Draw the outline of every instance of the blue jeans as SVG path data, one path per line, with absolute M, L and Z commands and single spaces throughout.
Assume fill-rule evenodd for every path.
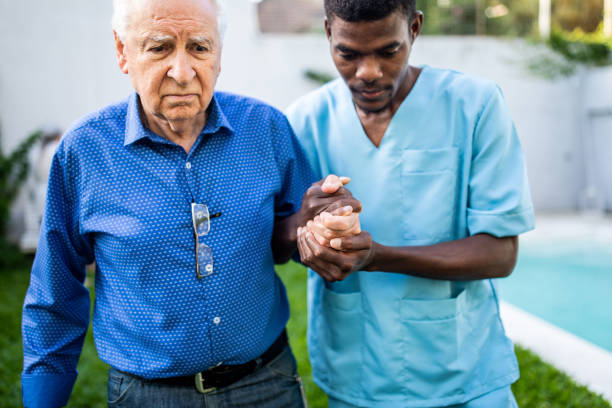
M 288 345 L 274 360 L 233 384 L 206 394 L 199 393 L 194 386 L 177 386 L 144 381 L 110 368 L 108 379 L 108 404 L 109 408 L 132 407 L 176 408 L 185 407 L 222 408 L 228 407 L 297 408 L 306 406 L 301 380 L 297 373 L 296 361 Z

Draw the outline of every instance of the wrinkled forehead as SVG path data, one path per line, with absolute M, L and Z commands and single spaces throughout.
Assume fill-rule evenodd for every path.
M 218 36 L 217 17 L 217 7 L 214 0 L 136 0 L 133 5 L 130 31 L 138 36 L 146 35 L 175 35 L 187 33 L 196 36 Z

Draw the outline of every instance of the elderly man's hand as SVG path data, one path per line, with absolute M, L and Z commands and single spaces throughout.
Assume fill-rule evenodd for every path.
M 317 272 L 325 279 L 332 282 L 342 280 L 351 273 L 368 265 L 373 257 L 373 243 L 369 233 L 361 231 L 359 216 L 361 205 L 344 186 L 351 180 L 347 178 L 330 175 L 324 180 L 313 185 L 304 198 L 303 207 L 316 215 L 298 230 L 297 242 L 302 262 Z
M 330 246 L 336 249 L 339 249 L 340 242 L 338 238 L 350 236 L 359 234 L 361 231 L 359 219 L 359 214 L 352 212 L 352 207 L 348 206 L 334 211 L 331 213 L 327 212 L 323 212 L 307 223 L 307 227 L 311 232 L 320 245 L 326 246 Z
M 367 269 L 374 257 L 376 247 L 369 233 L 365 231 L 361 231 L 356 235 L 332 239 L 331 245 L 339 250 L 319 244 L 312 231 L 307 227 L 298 228 L 298 247 L 302 262 L 312 269 L 329 282 L 340 281 L 355 271 Z
M 318 215 L 324 211 L 336 215 L 346 213 L 349 206 L 352 213 L 357 213 L 361 211 L 361 203 L 353 197 L 350 191 L 344 187 L 350 180 L 349 178 L 331 175 L 322 180 L 313 184 L 307 191 L 303 198 L 300 210 L 301 218 L 300 226 L 306 225 L 307 221 L 312 220 Z

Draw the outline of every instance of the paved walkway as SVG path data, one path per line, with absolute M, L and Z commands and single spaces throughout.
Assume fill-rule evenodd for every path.
M 521 240 L 531 241 L 532 240 L 545 240 L 549 239 L 553 241 L 563 239 L 588 239 L 594 242 L 608 243 L 612 246 L 612 214 L 605 214 L 589 213 L 585 214 L 571 213 L 564 213 L 542 214 L 538 213 L 536 216 L 536 229 L 521 236 Z

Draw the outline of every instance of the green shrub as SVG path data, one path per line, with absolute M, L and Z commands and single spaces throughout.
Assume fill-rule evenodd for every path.
M 603 32 L 603 24 L 596 31 L 588 33 L 579 28 L 569 32 L 557 28 L 552 31 L 549 39 L 545 41 L 546 47 L 541 47 L 542 42 L 538 39 L 534 43 L 541 46 L 534 49 L 535 53 L 533 53 L 527 58 L 525 66 L 532 74 L 548 79 L 556 79 L 573 75 L 579 67 L 598 67 L 612 65 L 612 38 L 606 37 Z
M 11 206 L 18 193 L 19 189 L 26 177 L 29 169 L 28 153 L 32 147 L 39 139 L 42 133 L 41 131 L 36 131 L 23 140 L 12 153 L 5 155 L 2 149 L 0 134 L 0 269 L 21 264 L 23 259 L 17 248 L 13 245 L 7 242 L 7 230 Z
M 603 33 L 603 26 L 601 25 L 594 33 L 586 33 L 580 29 L 576 29 L 571 32 L 559 30 L 553 30 L 547 44 L 555 51 L 559 53 L 569 60 L 574 62 L 592 66 L 603 66 L 612 64 L 612 38 L 607 38 Z

